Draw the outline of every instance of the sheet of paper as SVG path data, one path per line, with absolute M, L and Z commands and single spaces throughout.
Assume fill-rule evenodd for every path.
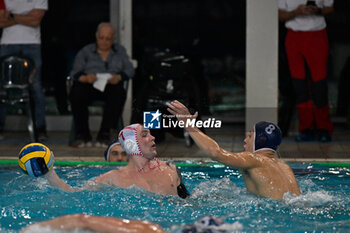
M 93 83 L 93 87 L 102 92 L 103 92 L 106 86 L 108 81 L 112 76 L 111 74 L 107 73 L 98 73 L 96 74 L 97 80 Z

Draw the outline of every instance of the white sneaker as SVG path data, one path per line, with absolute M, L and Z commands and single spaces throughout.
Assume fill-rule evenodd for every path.
M 81 148 L 88 147 L 86 148 L 92 147 L 92 142 L 90 141 L 85 142 L 82 140 L 76 140 L 73 144 L 72 146 L 77 148 Z
M 97 141 L 95 145 L 96 147 L 103 148 L 107 148 L 108 146 L 108 145 L 102 142 Z
M 93 146 L 92 141 L 87 141 L 89 142 L 85 142 L 85 147 L 88 147 L 89 148 Z

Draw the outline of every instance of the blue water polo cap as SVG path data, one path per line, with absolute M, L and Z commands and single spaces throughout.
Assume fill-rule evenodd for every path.
M 278 147 L 280 144 L 282 140 L 282 135 L 281 131 L 279 127 L 273 123 L 264 121 L 263 121 L 256 123 L 254 127 L 254 145 L 253 152 L 254 152 L 265 149 L 275 151 Z
M 109 161 L 110 153 L 110 151 L 112 148 L 113 147 L 116 145 L 119 145 L 117 144 L 121 145 L 118 139 L 114 140 L 108 145 L 108 146 L 104 153 L 105 160 L 108 161 Z
M 225 228 L 224 230 L 222 227 L 223 225 L 223 221 L 220 219 L 214 216 L 207 216 L 203 217 L 192 224 L 188 224 L 183 227 L 182 232 L 183 233 L 217 233 L 215 232 L 225 233 L 227 232 Z

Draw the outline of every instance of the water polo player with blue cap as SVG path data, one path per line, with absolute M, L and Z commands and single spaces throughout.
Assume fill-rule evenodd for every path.
M 254 152 L 262 150 L 270 150 L 275 152 L 280 144 L 281 144 L 282 138 L 282 134 L 280 128 L 274 124 L 269 122 L 263 121 L 256 123 L 254 127 L 254 142 L 253 147 L 254 145 L 253 152 Z
M 126 153 L 118 140 L 113 140 L 108 146 L 104 153 L 105 160 L 109 162 L 127 162 L 128 158 Z
M 194 141 L 201 149 L 213 159 L 228 166 L 239 169 L 241 173 L 248 191 L 257 195 L 277 199 L 282 199 L 285 193 L 291 193 L 296 195 L 300 195 L 298 184 L 291 168 L 284 162 L 278 158 L 276 151 L 281 142 L 281 132 L 278 126 L 271 122 L 262 121 L 255 124 L 248 135 L 244 140 L 244 152 L 234 153 L 221 148 L 216 141 L 206 135 L 194 125 L 186 124 L 187 130 Z M 186 122 L 197 118 L 198 112 L 193 115 L 189 112 L 188 108 L 178 101 L 174 100 L 168 104 L 168 111 L 176 116 L 180 120 Z

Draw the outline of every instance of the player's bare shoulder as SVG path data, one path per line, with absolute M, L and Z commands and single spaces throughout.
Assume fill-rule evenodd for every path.
M 174 163 L 167 161 L 162 161 L 161 164 L 162 162 L 162 166 L 169 168 L 173 170 L 176 170 L 176 165 Z
M 176 165 L 173 163 L 166 161 L 160 161 L 160 170 L 158 170 L 159 172 L 163 174 L 170 175 L 172 177 L 179 177 L 179 171 Z M 181 173 L 180 174 L 181 176 Z
M 122 171 L 125 170 L 122 168 L 120 169 L 115 169 L 103 174 L 98 177 L 97 177 L 95 181 L 98 183 L 101 183 L 111 185 L 115 185 L 117 184 L 119 179 L 123 179 L 123 175 L 124 177 L 126 173 Z
M 284 161 L 280 160 L 279 161 L 279 165 L 281 168 L 282 169 L 285 171 L 289 172 L 293 172 L 292 168 L 286 163 Z
M 176 165 L 174 163 L 166 161 L 163 161 L 162 166 L 164 168 L 169 172 L 170 172 L 174 174 L 178 174 L 178 169 Z

